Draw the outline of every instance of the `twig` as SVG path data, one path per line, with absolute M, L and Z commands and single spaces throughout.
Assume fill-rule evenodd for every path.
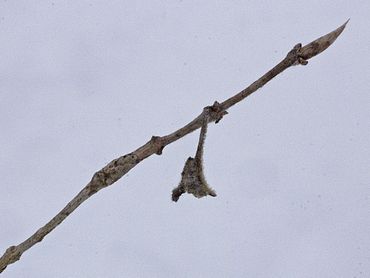
M 91 180 L 62 210 L 45 225 L 38 230 L 30 237 L 18 245 L 9 247 L 0 259 L 0 273 L 4 271 L 8 265 L 18 261 L 23 253 L 37 243 L 43 240 L 44 237 L 54 229 L 70 214 L 87 199 L 100 190 L 114 183 L 128 172 L 140 162 L 153 154 L 161 154 L 164 147 L 201 127 L 203 122 L 203 112 L 201 114 L 185 126 L 170 134 L 162 137 L 153 136 L 148 142 L 133 152 L 115 159 L 94 174 Z M 215 102 L 211 107 L 211 112 L 209 115 L 209 122 L 218 122 L 226 112 L 227 109 L 239 102 L 263 86 L 277 75 L 293 65 L 298 64 L 307 65 L 307 60 L 317 55 L 331 45 L 343 31 L 348 21 L 337 29 L 303 47 L 299 43 L 294 47 L 281 62 L 252 84 L 242 91 L 221 103 Z

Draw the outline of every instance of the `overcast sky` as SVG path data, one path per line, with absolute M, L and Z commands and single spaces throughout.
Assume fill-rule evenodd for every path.
M 144 161 L 115 184 L 90 198 L 40 243 L 25 253 L 18 262 L 9 266 L 1 277 L 282 277 L 370 277 L 370 68 L 369 64 L 370 34 L 369 1 L 50 1 L 4 1 L 0 3 L 0 169 L 1 183 L 0 206 L 0 252 L 23 241 L 49 220 L 85 186 L 95 172 L 113 159 L 134 150 L 155 135 L 165 135 L 184 125 L 216 100 L 222 101 L 246 87 L 282 59 L 297 42 L 307 43 L 333 30 L 350 18 L 347 28 L 331 48 L 309 61 L 309 65 L 290 68 L 250 97 L 229 110 L 229 114 L 217 125 L 210 124 L 205 145 L 205 172 L 208 182 L 219 196 L 200 199 L 184 194 L 176 204 L 170 200 L 171 191 L 179 182 L 186 157 L 194 156 L 199 132 L 194 133 L 166 147 L 162 156 L 154 156 Z

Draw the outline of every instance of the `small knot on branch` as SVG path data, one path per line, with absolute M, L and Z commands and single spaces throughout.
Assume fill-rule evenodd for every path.
M 164 143 L 163 142 L 162 137 L 156 136 L 152 136 L 150 141 L 151 143 L 154 147 L 156 151 L 154 152 L 158 155 L 161 155 L 163 151 L 164 147 Z
M 216 125 L 223 117 L 229 113 L 227 111 L 223 109 L 222 105 L 217 101 L 216 100 L 212 106 L 208 106 L 204 108 L 204 113 L 209 115 L 210 121 L 215 121 Z
M 293 48 L 287 55 L 287 58 L 291 65 L 307 65 L 308 63 L 308 61 L 304 59 L 301 55 L 301 51 L 302 45 L 301 43 L 297 43 Z
M 19 260 L 22 254 L 17 246 L 10 246 L 5 252 L 1 258 L 0 256 L 0 273 L 3 272 L 8 265 L 13 263 Z

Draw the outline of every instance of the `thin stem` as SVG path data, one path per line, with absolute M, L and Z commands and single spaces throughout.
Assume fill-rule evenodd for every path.
M 199 140 L 195 157 L 195 159 L 200 166 L 202 167 L 202 161 L 204 146 L 207 130 L 209 118 L 209 114 L 207 111 L 204 115 L 203 123 L 202 124 L 200 133 L 199 138 Z

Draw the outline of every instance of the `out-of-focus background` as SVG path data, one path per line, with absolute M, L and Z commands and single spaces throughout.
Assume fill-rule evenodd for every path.
M 0 251 L 23 241 L 55 215 L 90 179 L 94 172 L 115 158 L 134 150 L 155 135 L 165 135 L 184 125 L 216 100 L 222 101 L 246 87 L 282 59 L 297 42 L 307 43 L 333 30 L 350 18 L 346 29 L 332 47 L 310 61 L 306 67 L 300 66 L 289 69 L 244 101 L 229 110 L 229 114 L 217 125 L 210 125 L 205 147 L 205 171 L 208 182 L 217 192 L 217 198 L 196 199 L 189 195 L 182 196 L 177 204 L 170 201 L 171 190 L 178 184 L 185 159 L 194 155 L 199 132 L 194 133 L 165 148 L 163 155 L 150 157 L 111 187 L 99 192 L 81 206 L 59 227 L 22 256 L 21 260 L 7 268 L 2 277 L 315 277 L 370 277 L 370 84 L 369 49 L 370 3 L 366 1 L 179 1 L 0 1 L 0 169 L 1 183 L 0 206 Z

